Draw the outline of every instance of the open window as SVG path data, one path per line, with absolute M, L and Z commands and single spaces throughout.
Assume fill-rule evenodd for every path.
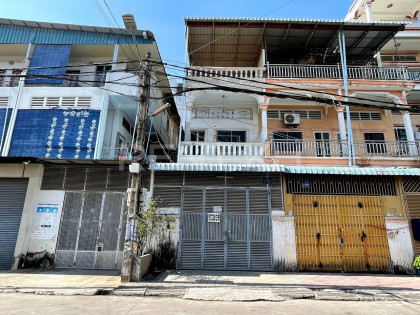
M 216 141 L 221 142 L 246 142 L 246 131 L 232 131 L 224 130 L 221 130 L 217 131 Z

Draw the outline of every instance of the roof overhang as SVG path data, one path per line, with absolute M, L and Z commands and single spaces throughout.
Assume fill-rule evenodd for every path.
M 338 51 L 338 30 L 345 31 L 348 64 L 363 64 L 372 59 L 375 54 L 398 32 L 404 30 L 407 22 L 395 21 L 368 22 L 333 20 L 278 19 L 220 18 L 185 18 L 185 19 L 189 59 L 192 66 L 214 66 L 225 67 L 229 66 L 250 67 L 258 66 L 263 48 L 266 50 L 267 58 L 270 63 L 297 63 L 311 57 L 315 58 L 318 64 L 336 64 L 340 59 Z
M 403 168 L 397 167 L 393 168 L 349 167 L 327 167 L 305 166 L 297 166 L 277 164 L 227 164 L 183 163 L 152 163 L 149 168 L 150 170 L 161 171 L 188 172 L 251 172 L 274 173 L 308 174 L 339 175 L 365 175 L 400 176 L 420 176 L 420 168 Z

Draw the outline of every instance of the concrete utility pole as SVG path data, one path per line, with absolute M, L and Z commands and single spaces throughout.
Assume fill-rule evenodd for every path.
M 148 51 L 144 65 L 144 82 L 140 99 L 139 108 L 136 119 L 136 130 L 135 139 L 132 157 L 132 161 L 130 166 L 131 182 L 128 192 L 128 203 L 127 226 L 122 263 L 121 276 L 121 282 L 129 282 L 131 281 L 134 258 L 137 253 L 137 248 L 138 246 L 136 238 L 137 233 L 136 228 L 137 215 L 139 214 L 140 210 L 141 183 L 142 167 L 144 160 L 145 154 L 146 122 L 148 115 L 150 92 L 151 70 L 151 64 L 150 59 L 151 55 Z

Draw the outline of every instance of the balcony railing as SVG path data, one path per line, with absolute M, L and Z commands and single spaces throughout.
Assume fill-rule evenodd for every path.
M 101 160 L 125 160 L 130 159 L 130 153 L 129 149 L 125 148 L 117 148 L 119 149 L 113 148 L 102 148 L 101 156 Z
M 416 81 L 420 81 L 420 70 L 409 70 L 408 72 L 410 80 Z
M 213 143 L 205 142 L 181 142 L 181 156 L 215 156 L 248 157 L 263 157 L 265 154 L 265 147 L 264 143 L 235 143 L 217 142 Z
M 204 78 L 207 77 L 211 78 L 216 77 L 222 77 L 243 78 L 265 78 L 264 72 L 266 67 L 208 67 L 202 68 L 204 67 L 191 67 L 187 72 L 187 76 L 194 77 L 200 77 Z
M 267 67 L 193 67 L 186 71 L 189 77 L 204 78 L 226 77 L 237 78 L 289 78 L 332 79 L 343 79 L 342 69 L 340 65 L 316 65 L 284 64 L 267 64 Z M 405 67 L 382 67 L 360 66 L 348 66 L 348 79 L 355 79 L 390 80 L 419 80 L 419 71 L 410 71 Z
M 335 141 L 297 140 L 298 141 L 288 140 L 277 140 L 271 140 L 271 156 L 298 156 L 321 157 L 343 157 L 347 156 L 348 150 L 347 142 Z M 379 157 L 409 157 L 418 156 L 419 148 L 419 142 L 414 142 L 402 141 L 398 142 L 380 141 L 356 141 L 354 144 L 355 155 L 359 157 L 368 157 L 372 156 Z
M 267 64 L 267 72 L 268 78 L 316 78 L 339 79 L 343 78 L 342 70 L 340 65 L 332 65 L 328 66 L 318 65 L 279 64 Z M 387 80 L 408 80 L 411 78 L 406 67 L 378 67 L 356 66 L 350 66 L 348 69 L 348 79 L 364 79 Z

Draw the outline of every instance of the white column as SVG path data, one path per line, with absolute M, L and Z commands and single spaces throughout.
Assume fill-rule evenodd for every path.
M 190 126 L 191 116 L 192 109 L 191 107 L 187 105 L 186 108 L 185 126 L 185 138 L 184 136 L 185 141 L 191 141 L 191 130 Z
M 410 113 L 408 112 L 404 112 L 403 115 L 404 126 L 406 131 L 407 139 L 409 147 L 409 151 L 410 155 L 414 156 L 418 154 L 418 153 L 415 141 L 416 143 L 416 141 L 414 137 L 414 134 L 411 121 Z
M 29 67 L 30 61 L 29 56 L 30 56 L 32 44 L 29 43 L 24 61 L 23 63 L 24 67 L 21 74 L 22 76 L 19 80 L 18 89 L 15 100 L 16 99 L 15 103 L 11 109 L 12 111 L 8 128 L 7 130 L 4 128 L 3 134 L 1 140 L 1 145 L 3 145 L 3 150 L 1 154 L 3 156 L 8 156 L 9 151 L 13 134 L 17 116 L 20 101 L 23 88 L 25 84 L 25 76 Z M 5 117 L 5 121 L 6 121 L 9 108 L 9 103 L 8 105 Z
M 96 142 L 94 155 L 95 159 L 101 159 L 104 136 L 107 119 L 109 100 L 109 94 L 107 90 L 109 87 L 110 72 L 106 73 L 106 82 L 104 86 L 103 105 L 101 111 L 99 120 L 97 138 Z M 119 44 L 114 44 L 113 62 L 111 68 L 112 71 L 114 71 L 116 67 L 116 63 L 118 59 Z
M 371 0 L 367 0 L 364 6 L 365 7 L 366 17 L 367 21 L 370 22 L 374 20 L 373 16 L 372 7 L 372 2 Z
M 267 108 L 261 108 L 261 130 L 260 141 L 263 142 L 267 141 L 268 137 L 267 117 Z
M 339 109 L 338 110 L 338 118 L 340 135 L 341 141 L 345 142 L 346 140 L 347 142 L 347 137 L 346 126 L 344 116 L 344 112 L 342 108 L 341 108 Z
M 364 6 L 365 7 L 366 17 L 367 22 L 373 22 L 374 20 L 372 8 L 372 2 L 371 0 L 367 0 Z M 376 60 L 377 58 L 377 63 L 379 67 L 382 67 L 381 55 L 379 51 L 375 56 Z

